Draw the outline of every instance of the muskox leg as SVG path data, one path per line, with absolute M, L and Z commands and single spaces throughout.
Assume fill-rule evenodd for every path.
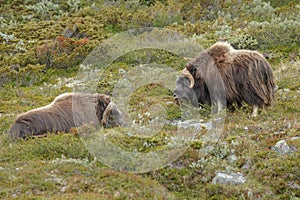
M 258 106 L 257 105 L 253 105 L 253 109 L 252 116 L 256 117 L 258 114 Z
M 217 111 L 219 111 L 216 113 L 220 114 L 223 109 L 225 109 L 225 107 L 223 103 L 219 100 L 217 100 L 217 109 L 218 107 Z

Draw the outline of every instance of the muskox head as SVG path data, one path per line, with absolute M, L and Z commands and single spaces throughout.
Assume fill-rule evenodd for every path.
M 124 114 L 120 111 L 115 103 L 111 102 L 107 105 L 107 106 L 104 111 L 102 120 L 101 121 L 101 125 L 105 127 L 111 127 L 120 126 L 124 126 L 125 124 L 124 118 Z
M 31 134 L 35 131 L 33 131 L 31 125 L 27 123 L 23 123 L 15 122 L 11 127 L 8 132 L 11 137 L 16 138 L 14 137 L 20 138 L 24 138 L 28 136 L 33 135 Z
M 211 100 L 208 87 L 206 83 L 207 80 L 206 80 L 204 76 L 205 70 L 206 65 L 207 67 L 208 61 L 204 56 L 206 54 L 202 55 L 203 58 L 199 60 L 199 57 L 195 62 L 195 59 L 188 63 L 184 69 L 181 73 L 179 77 L 176 81 L 176 86 L 174 92 L 174 97 L 175 101 L 179 104 L 182 104 L 183 102 L 187 102 L 191 103 L 194 107 L 199 107 L 199 105 L 203 105 L 206 104 L 210 105 L 211 104 Z M 199 70 L 196 68 L 203 68 L 203 73 Z
M 176 81 L 176 87 L 174 91 L 174 98 L 177 104 L 181 105 L 185 103 L 190 103 L 195 107 L 199 107 L 199 105 L 195 90 L 193 89 L 194 85 L 194 79 L 193 77 L 187 69 L 185 69 Z

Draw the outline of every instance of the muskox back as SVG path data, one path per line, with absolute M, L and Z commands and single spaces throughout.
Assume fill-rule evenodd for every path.
M 49 132 L 69 132 L 72 127 L 77 127 L 81 126 L 85 124 L 90 124 L 94 126 L 98 126 L 103 117 L 104 110 L 111 101 L 109 96 L 102 94 L 83 94 L 67 93 L 59 96 L 50 104 L 46 106 L 39 108 L 31 110 L 25 113 L 18 116 L 8 133 L 15 137 L 21 137 L 23 138 L 27 136 L 40 135 Z

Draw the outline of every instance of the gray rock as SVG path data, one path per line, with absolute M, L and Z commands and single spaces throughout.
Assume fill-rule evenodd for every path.
M 118 74 L 120 75 L 124 75 L 126 72 L 124 69 L 120 68 L 118 70 Z
M 288 185 L 291 189 L 295 189 L 300 190 L 300 185 L 299 185 L 296 183 L 289 182 Z
M 61 193 L 65 193 L 69 187 L 67 186 L 63 186 L 60 190 Z
M 238 159 L 236 155 L 235 154 L 231 154 L 228 158 L 228 161 L 231 163 L 235 163 L 237 160 Z
M 217 172 L 216 176 L 212 179 L 212 184 L 228 184 L 233 185 L 242 184 L 246 182 L 246 178 L 242 175 L 244 174 L 237 172 L 239 173 L 233 172 L 228 173 L 222 172 Z
M 187 120 L 183 121 L 179 120 L 175 120 L 169 123 L 171 124 L 184 129 L 192 128 L 196 130 L 201 130 L 203 126 L 204 127 L 208 129 L 210 129 L 209 124 L 207 123 L 203 123 L 203 120 L 198 120 L 200 121 L 194 120 Z
M 294 136 L 296 137 L 292 137 L 291 140 L 296 140 L 300 139 L 300 136 Z
M 242 169 L 246 169 L 244 170 L 250 169 L 252 162 L 251 164 L 251 160 L 247 160 L 247 162 L 240 168 Z
M 46 182 L 53 182 L 60 185 L 65 186 L 67 185 L 67 181 L 59 177 L 58 178 L 56 174 L 51 174 L 51 177 L 45 179 Z
M 281 140 L 277 142 L 273 148 L 272 146 L 272 150 L 273 150 L 277 153 L 281 155 L 289 154 L 297 150 L 295 147 L 289 147 L 285 140 Z

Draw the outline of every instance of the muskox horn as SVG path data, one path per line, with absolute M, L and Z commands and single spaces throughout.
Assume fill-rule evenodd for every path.
M 188 57 L 183 57 L 184 60 L 188 62 L 189 61 L 193 59 L 189 57 Z
M 186 77 L 190 80 L 190 84 L 189 88 L 193 88 L 195 83 L 194 77 L 192 75 L 189 71 L 189 70 L 186 69 L 188 68 L 184 68 L 183 72 L 182 70 L 182 75 Z

